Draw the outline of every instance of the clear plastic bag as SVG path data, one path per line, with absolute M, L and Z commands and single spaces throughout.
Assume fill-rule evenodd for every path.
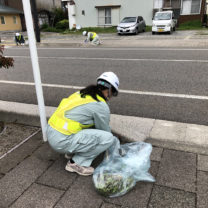
M 152 151 L 152 145 L 148 143 L 140 142 L 136 142 L 120 145 L 118 140 L 115 145 L 110 148 L 106 153 L 103 161 L 95 170 L 93 176 L 93 180 L 96 190 L 101 194 L 108 197 L 115 197 L 122 196 L 130 190 L 135 186 L 137 181 L 143 181 L 154 182 L 155 180 L 154 178 L 148 171 L 150 167 L 150 155 Z

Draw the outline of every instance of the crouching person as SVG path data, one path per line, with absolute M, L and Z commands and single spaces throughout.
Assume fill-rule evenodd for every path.
M 47 133 L 48 142 L 53 149 L 58 152 L 64 154 L 69 161 L 66 165 L 65 169 L 70 172 L 75 172 L 84 176 L 93 175 L 94 169 L 91 165 L 92 161 L 99 155 L 117 142 L 117 138 L 112 135 L 109 124 L 110 120 L 110 110 L 107 101 L 113 96 L 117 96 L 118 93 L 119 81 L 118 77 L 112 72 L 106 72 L 97 78 L 97 85 L 91 85 L 73 94 L 67 98 L 63 99 L 54 113 L 49 120 L 48 124 Z
M 15 36 L 15 41 L 16 45 L 24 45 L 25 44 L 25 40 L 23 36 L 24 35 L 19 34 L 21 33 L 16 33 Z
M 94 32 L 83 31 L 83 36 L 87 36 L 87 40 L 86 38 L 84 42 L 86 42 L 84 43 L 90 42 L 94 45 L 100 45 L 101 44 L 100 41 L 99 36 Z

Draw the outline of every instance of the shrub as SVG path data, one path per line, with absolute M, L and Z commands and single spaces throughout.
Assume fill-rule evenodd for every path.
M 41 31 L 46 32 L 55 32 L 59 33 L 63 31 L 54 27 L 48 27 L 46 28 Z
M 65 30 L 69 28 L 69 21 L 66 19 L 59 21 L 56 25 L 56 29 L 58 29 Z
M 67 13 L 65 13 L 61 8 L 57 8 L 53 9 L 53 12 L 52 12 L 54 16 L 53 26 L 60 21 L 69 18 L 67 17 Z
M 14 59 L 10 57 L 4 57 L 3 54 L 4 46 L 0 45 L 0 68 L 4 67 L 5 68 L 13 67 L 14 66 L 13 62 L 14 64 Z
M 48 28 L 49 26 L 49 25 L 45 23 L 41 25 L 41 30 Z

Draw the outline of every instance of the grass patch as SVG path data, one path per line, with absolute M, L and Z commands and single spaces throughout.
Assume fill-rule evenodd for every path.
M 180 24 L 178 28 L 176 29 L 179 30 L 197 30 L 202 29 L 202 24 L 200 20 L 192 20 L 194 21 L 190 21 Z
M 117 27 L 116 26 L 112 27 L 91 27 L 83 28 L 78 31 L 75 29 L 71 29 L 73 30 L 66 29 L 66 30 L 54 27 L 46 27 L 44 26 L 41 30 L 41 31 L 46 32 L 55 32 L 63 34 L 80 34 L 78 35 L 82 34 L 82 32 L 86 30 L 86 31 L 95 32 L 99 34 L 100 33 L 117 33 L 117 29 L 116 29 Z M 152 30 L 152 26 L 146 26 L 146 32 L 150 32 Z
M 147 32 L 151 32 L 152 30 L 152 26 L 148 26 L 147 24 L 145 31 Z
M 70 30 L 68 29 L 63 29 L 64 27 L 63 28 L 56 26 L 58 27 L 50 27 L 46 25 L 44 25 L 41 29 L 41 31 L 46 32 L 53 32 L 65 34 L 82 34 L 82 32 L 86 30 L 86 31 L 90 31 L 98 33 L 115 33 L 117 32 L 116 27 L 107 27 L 103 28 L 99 27 L 91 27 L 83 28 L 78 31 L 75 29 Z
M 80 34 L 84 31 L 87 30 L 85 31 L 100 33 L 115 33 L 117 32 L 116 27 L 107 27 L 103 28 L 97 27 L 88 27 L 86 28 L 82 28 L 81 30 L 77 31 L 73 29 L 74 30 L 69 30 L 69 29 L 62 32 L 64 34 Z
M 41 30 L 41 31 L 46 32 L 53 32 L 60 33 L 64 31 L 62 29 L 58 29 L 54 27 L 47 27 L 42 29 Z

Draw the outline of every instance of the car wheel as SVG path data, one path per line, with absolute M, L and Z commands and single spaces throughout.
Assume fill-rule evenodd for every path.
M 147 31 L 146 30 L 145 26 L 143 29 L 143 32 Z
M 152 35 L 155 35 L 155 32 L 152 32 Z
M 172 27 L 169 32 L 168 33 L 168 34 L 172 34 Z
M 135 34 L 136 36 L 139 32 L 137 27 L 135 30 Z
M 176 28 L 174 26 L 173 31 L 176 31 Z

